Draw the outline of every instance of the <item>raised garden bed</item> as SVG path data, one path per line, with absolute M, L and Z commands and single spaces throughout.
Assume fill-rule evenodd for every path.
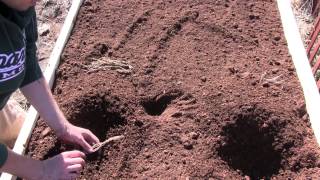
M 124 135 L 125 139 L 112 143 L 96 153 L 89 155 L 80 179 L 142 178 L 151 178 L 166 179 L 170 178 L 257 179 L 317 178 L 320 174 L 319 151 L 305 111 L 300 105 L 304 98 L 289 55 L 283 33 L 276 2 L 251 0 L 245 1 L 211 0 L 187 1 L 111 1 L 89 0 L 84 3 L 79 13 L 77 22 L 61 60 L 54 89 L 55 96 L 67 117 L 72 123 L 90 129 L 102 140 L 115 135 Z M 38 159 L 45 159 L 66 150 L 77 148 L 59 142 L 41 119 L 33 131 L 27 154 Z

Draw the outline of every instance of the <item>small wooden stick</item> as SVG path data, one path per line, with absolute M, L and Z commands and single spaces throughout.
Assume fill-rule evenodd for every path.
M 119 140 L 125 137 L 126 136 L 121 135 L 119 136 L 115 136 L 108 139 L 100 143 L 98 143 L 94 145 L 93 144 L 93 148 L 92 146 L 94 152 L 98 151 L 99 149 L 108 143 L 110 143 L 110 142 Z

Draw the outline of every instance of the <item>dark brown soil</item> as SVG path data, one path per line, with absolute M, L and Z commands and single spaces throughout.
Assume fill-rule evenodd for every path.
M 319 151 L 304 108 L 300 107 L 303 97 L 286 45 L 276 4 L 273 0 L 182 0 L 158 1 L 154 0 L 134 1 L 125 0 L 117 1 L 88 0 L 83 4 L 74 30 L 63 55 L 54 90 L 56 98 L 67 118 L 73 123 L 90 129 L 102 140 L 112 136 L 124 134 L 125 139 L 109 144 L 99 152 L 88 156 L 87 163 L 80 179 L 130 179 L 134 178 L 181 179 L 299 179 L 318 178 L 320 174 Z M 39 121 L 31 138 L 28 154 L 36 159 L 45 159 L 66 150 L 77 148 L 57 141 L 55 136 L 47 130 L 43 121 Z M 117 63 L 110 64 L 110 59 Z

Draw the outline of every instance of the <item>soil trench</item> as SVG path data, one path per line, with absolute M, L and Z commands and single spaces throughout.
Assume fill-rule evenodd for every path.
M 124 139 L 108 144 L 99 151 L 87 157 L 87 163 L 78 179 L 289 179 L 317 179 L 320 174 L 319 152 L 303 103 L 303 95 L 288 51 L 275 1 L 255 0 L 182 0 L 160 1 L 153 0 L 133 1 L 129 0 L 117 1 L 86 0 L 82 6 L 74 29 L 62 57 L 54 88 L 54 94 L 61 108 L 69 121 L 76 125 L 88 128 L 102 140 L 113 136 L 124 135 Z M 45 124 L 43 120 L 39 120 L 30 140 L 27 155 L 37 159 L 46 159 L 66 150 L 81 149 L 59 141 Z

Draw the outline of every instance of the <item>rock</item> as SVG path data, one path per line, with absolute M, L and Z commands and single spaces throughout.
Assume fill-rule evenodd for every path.
M 271 72 L 273 73 L 271 74 L 277 74 L 279 71 L 279 69 L 275 68 L 274 69 L 273 68 Z
M 295 69 L 293 67 L 291 67 L 287 69 L 289 70 L 287 71 L 293 72 Z
M 239 72 L 239 70 L 237 68 L 233 67 L 229 67 L 228 70 L 233 74 L 235 74 Z
M 191 138 L 195 140 L 198 139 L 199 135 L 199 133 L 193 132 L 192 132 L 189 134 Z
M 88 1 L 85 1 L 84 6 L 92 6 L 92 3 Z
M 126 75 L 130 75 L 132 71 L 130 70 L 121 69 L 117 69 L 116 72 L 120 74 Z
M 251 20 L 260 19 L 260 16 L 258 15 L 252 14 L 250 15 L 249 16 L 250 21 Z
M 41 132 L 41 136 L 42 138 L 46 136 L 50 133 L 51 129 L 48 127 L 46 128 Z
M 182 84 L 182 81 L 176 81 L 178 82 L 175 84 L 180 85 Z
M 49 34 L 50 32 L 50 25 L 48 24 L 42 24 L 39 28 L 39 35 L 41 36 L 45 36 Z
M 182 112 L 175 112 L 175 113 L 170 116 L 173 117 L 178 118 L 181 117 L 183 115 Z
M 274 64 L 278 66 L 281 65 L 281 63 L 277 61 L 273 62 L 276 63 Z
M 266 88 L 270 87 L 270 84 L 267 82 L 265 82 L 261 85 Z
M 238 24 L 234 24 L 233 27 L 234 29 L 238 29 L 239 25 Z
M 251 84 L 252 86 L 256 86 L 257 84 L 257 82 L 256 81 L 252 81 Z
M 139 120 L 135 120 L 134 123 L 136 126 L 141 127 L 145 124 L 143 122 Z
M 189 150 L 193 149 L 193 145 L 190 141 L 186 141 L 186 143 L 185 141 L 183 145 L 185 149 Z
M 268 128 L 270 126 L 266 123 L 263 123 L 262 126 L 262 128 Z
M 278 41 L 282 38 L 279 36 L 275 36 L 274 39 L 276 41 Z
M 153 71 L 153 69 L 149 68 L 147 68 L 145 72 L 146 75 L 152 73 Z
M 239 76 L 242 78 L 246 78 L 250 76 L 250 72 L 243 72 L 245 73 L 241 73 Z
M 280 93 L 276 91 L 272 91 L 271 95 L 274 97 L 279 97 Z
M 145 159 L 149 159 L 151 156 L 151 154 L 147 152 L 145 152 L 144 155 Z
M 56 94 L 61 94 L 62 93 L 62 89 L 61 88 L 57 88 L 56 90 Z
M 180 137 L 180 143 L 182 144 L 185 149 L 189 150 L 193 149 L 193 142 L 190 136 L 191 135 L 182 135 L 184 136 Z
M 300 104 L 296 106 L 295 110 L 297 115 L 301 118 L 306 114 L 307 114 L 306 105 L 305 103 L 298 103 Z
M 202 82 L 206 82 L 207 80 L 208 79 L 204 76 L 203 76 L 200 78 Z
M 186 160 L 182 160 L 182 163 L 185 164 L 186 164 Z

